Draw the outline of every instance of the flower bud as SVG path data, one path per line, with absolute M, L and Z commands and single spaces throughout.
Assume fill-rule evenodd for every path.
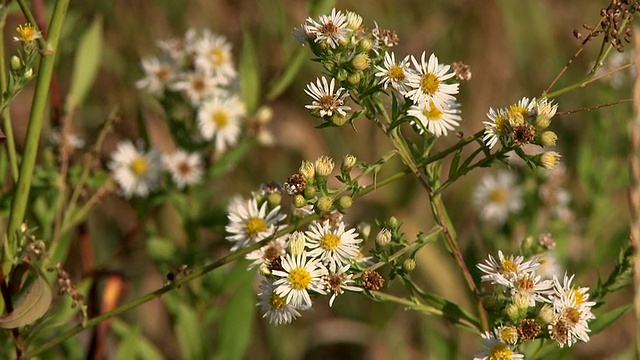
M 277 192 L 272 192 L 267 195 L 267 201 L 268 205 L 270 208 L 274 208 L 279 205 L 280 205 L 282 197 L 281 193 Z
M 394 230 L 399 228 L 399 223 L 397 219 L 393 216 L 391 216 L 388 221 L 388 224 L 391 229 L 395 229 Z
M 32 68 L 28 68 L 25 72 L 23 77 L 25 78 L 23 79 L 30 79 L 33 75 L 33 70 Z
M 558 138 L 556 134 L 552 131 L 544 131 L 540 137 L 540 141 L 542 146 L 555 146 Z
M 405 259 L 403 263 L 403 269 L 406 273 L 410 273 L 411 272 L 415 269 L 417 264 L 415 259 L 411 258 L 407 259 Z
M 349 84 L 355 86 L 359 84 L 361 80 L 361 76 L 360 72 L 354 72 L 356 73 L 349 74 L 346 79 Z
M 317 192 L 317 188 L 314 186 L 308 186 L 304 188 L 303 194 L 305 199 L 310 199 L 314 198 Z
M 262 106 L 256 111 L 255 118 L 257 119 L 259 123 L 264 124 L 269 123 L 273 117 L 273 111 L 271 107 L 267 106 Z
M 371 230 L 371 226 L 369 223 L 365 222 L 361 222 L 357 225 L 357 229 L 360 234 L 365 240 L 370 236 Z
M 392 236 L 391 231 L 387 228 L 382 228 L 376 237 L 376 244 L 381 247 L 383 247 L 387 245 L 391 242 Z
M 308 183 L 312 181 L 315 175 L 315 167 L 313 163 L 309 161 L 304 160 L 301 165 L 298 172 L 304 176 Z
M 371 40 L 369 37 L 365 37 L 361 39 L 358 44 L 358 50 L 359 50 L 366 53 L 370 51 L 373 45 Z
M 540 309 L 537 318 L 542 325 L 545 325 L 550 323 L 554 321 L 555 317 L 555 313 L 552 307 L 548 304 L 544 304 Z
M 357 161 L 357 158 L 352 155 L 348 154 L 344 156 L 343 161 L 341 165 L 341 172 L 345 173 L 349 173 L 351 170 L 355 165 Z
M 337 204 L 338 208 L 343 210 L 351 207 L 353 203 L 353 199 L 349 196 L 344 195 L 346 196 L 341 196 L 338 200 Z
M 336 126 L 340 127 L 344 125 L 348 122 L 349 118 L 340 114 L 336 112 L 331 117 L 331 123 Z
M 298 194 L 294 196 L 293 197 L 293 205 L 297 208 L 301 208 L 307 205 L 307 201 L 304 196 Z
M 333 170 L 334 166 L 334 164 L 333 159 L 327 156 L 320 156 L 315 162 L 315 171 L 318 176 L 325 177 L 329 176 Z
M 14 56 L 11 57 L 10 62 L 11 70 L 16 71 L 20 69 L 22 65 L 21 61 L 19 57 L 14 55 Z
M 306 238 L 304 233 L 300 231 L 294 231 L 294 232 L 290 234 L 289 241 L 289 246 L 292 255 L 296 256 L 303 252 L 305 247 L 306 242 Z
M 370 65 L 370 59 L 368 55 L 364 53 L 360 53 L 356 55 L 355 55 L 351 63 L 354 69 L 360 71 L 367 69 Z
M 559 163 L 561 157 L 560 154 L 554 151 L 548 151 L 550 152 L 545 152 L 541 154 L 538 161 L 538 165 L 550 170 L 556 167 Z
M 315 208 L 322 213 L 329 212 L 332 208 L 333 200 L 332 198 L 327 196 L 323 196 L 317 200 L 316 205 L 315 203 Z

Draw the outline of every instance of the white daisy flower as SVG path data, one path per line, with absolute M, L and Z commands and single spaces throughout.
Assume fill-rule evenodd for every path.
M 346 43 L 349 39 L 350 31 L 348 27 L 348 21 L 347 16 L 340 11 L 337 11 L 333 8 L 330 15 L 321 15 L 318 22 L 311 18 L 307 18 L 304 28 L 307 35 L 308 36 L 314 37 L 314 42 L 319 43 L 325 42 L 330 48 L 335 49 L 342 43 Z
M 347 90 L 341 87 L 334 93 L 335 87 L 335 79 L 332 77 L 330 84 L 324 76 L 322 78 L 318 78 L 315 84 L 312 82 L 308 84 L 306 89 L 304 90 L 313 100 L 311 105 L 305 105 L 305 108 L 312 110 L 318 110 L 320 117 L 329 116 L 333 116 L 334 111 L 343 116 L 346 116 L 346 112 L 351 110 L 350 106 L 344 105 L 344 99 L 349 95 Z
M 283 270 L 273 270 L 272 274 L 281 278 L 273 282 L 276 288 L 275 293 L 286 298 L 286 302 L 299 309 L 305 309 L 312 306 L 312 302 L 309 293 L 311 291 L 322 295 L 326 294 L 323 278 L 328 272 L 325 266 L 321 263 L 319 259 L 307 256 L 306 252 L 302 252 L 296 256 L 289 254 L 282 258 L 282 266 Z
M 193 29 L 188 29 L 183 38 L 176 38 L 165 40 L 160 40 L 156 42 L 157 46 L 167 54 L 169 55 L 169 57 L 177 63 L 181 63 L 186 57 L 190 55 L 196 39 L 197 39 L 197 32 Z
M 217 35 L 205 30 L 201 37 L 194 43 L 195 58 L 194 62 L 197 69 L 205 73 L 215 75 L 222 85 L 228 84 L 237 77 L 237 73 L 233 63 L 233 56 L 231 50 L 232 46 L 224 36 Z
M 276 293 L 273 281 L 267 279 L 263 279 L 259 286 L 261 291 L 258 295 L 260 300 L 258 304 L 264 312 L 263 318 L 269 317 L 269 322 L 277 325 L 290 323 L 295 319 L 301 316 L 300 312 L 293 306 L 286 301 L 286 298 Z
M 145 153 L 136 148 L 131 141 L 127 140 L 118 143 L 117 147 L 111 157 L 111 160 L 108 166 L 111 171 L 114 178 L 122 190 L 126 198 L 130 198 L 133 196 L 146 196 L 157 188 L 159 184 L 161 169 L 161 161 L 160 154 L 157 150 L 153 149 Z
M 404 96 L 410 88 L 407 83 L 408 74 L 412 73 L 409 62 L 409 55 L 399 62 L 396 62 L 395 55 L 393 52 L 386 52 L 384 56 L 383 66 L 376 66 L 376 71 L 375 76 L 380 78 L 378 82 L 385 90 L 390 85 L 402 95 Z
M 333 270 L 351 262 L 359 255 L 359 243 L 363 240 L 357 237 L 359 236 L 354 228 L 345 231 L 345 223 L 339 222 L 336 227 L 331 226 L 330 221 L 325 221 L 321 223 L 317 222 L 312 223 L 306 233 L 308 240 L 309 256 L 318 257 Z
M 483 140 L 490 149 L 498 142 L 500 138 L 506 138 L 509 134 L 510 129 L 509 122 L 506 110 L 502 109 L 495 110 L 492 108 L 490 108 L 486 116 L 492 121 L 488 122 L 482 122 L 485 126 L 485 134 Z
M 214 139 L 216 152 L 224 152 L 227 148 L 236 144 L 241 133 L 241 121 L 246 114 L 244 105 L 239 98 L 235 97 L 228 98 L 214 97 L 204 103 L 198 112 L 198 126 L 204 139 L 209 140 Z
M 526 272 L 524 272 L 517 275 L 511 283 L 511 293 L 513 297 L 518 296 L 529 300 L 528 304 L 529 308 L 535 306 L 537 302 L 550 302 L 549 297 L 553 292 L 553 281 L 549 280 L 542 280 L 542 276 L 537 274 Z
M 536 109 L 536 117 L 535 124 L 541 127 L 541 128 L 545 128 L 550 123 L 550 119 L 555 115 L 559 104 L 554 104 L 553 100 L 549 100 L 546 98 L 542 98 L 537 101 L 535 105 Z
M 182 91 L 187 97 L 193 106 L 198 107 L 210 98 L 223 95 L 225 91 L 219 87 L 221 83 L 219 77 L 201 72 L 189 72 L 182 75 L 180 79 L 176 81 L 171 85 L 171 89 L 178 91 Z
M 487 331 L 481 335 L 482 339 L 482 348 L 480 353 L 474 355 L 474 360 L 517 360 L 524 359 L 524 355 L 515 352 L 511 346 L 497 339 L 494 333 Z
M 350 269 L 350 264 L 346 264 L 336 271 L 329 272 L 329 274 L 325 275 L 324 279 L 327 290 L 333 293 L 329 301 L 329 305 L 331 308 L 335 299 L 338 295 L 343 294 L 345 290 L 357 292 L 364 290 L 359 287 L 351 285 L 355 283 L 355 280 L 352 279 L 353 275 L 346 272 Z
M 498 261 L 490 255 L 488 257 L 484 264 L 477 264 L 477 268 L 485 274 L 481 276 L 481 281 L 486 282 L 490 282 L 493 284 L 499 284 L 511 288 L 515 287 L 514 283 L 521 274 L 532 274 L 540 265 L 536 259 L 525 261 L 523 256 L 518 256 L 514 258 L 513 256 L 505 257 L 500 249 L 498 252 Z
M 507 219 L 509 214 L 519 212 L 523 206 L 523 189 L 515 185 L 516 179 L 515 175 L 511 172 L 507 171 L 500 171 L 494 174 L 489 174 L 483 177 L 473 193 L 473 197 L 474 203 L 479 212 L 482 219 L 497 225 L 502 225 Z
M 408 116 L 412 116 L 418 121 L 411 121 L 411 125 L 416 125 L 419 129 L 419 133 L 422 134 L 426 130 L 438 138 L 443 135 L 447 135 L 448 131 L 453 131 L 461 120 L 460 112 L 458 103 L 454 102 L 446 104 L 443 111 L 439 110 L 432 101 L 427 103 L 416 105 L 412 105 L 407 112 Z
M 181 189 L 187 186 L 199 183 L 203 176 L 203 164 L 201 156 L 197 153 L 188 153 L 181 149 L 180 149 L 170 154 L 165 154 L 163 157 L 163 162 L 165 167 L 171 175 L 173 182 Z
M 175 78 L 175 71 L 172 65 L 168 63 L 160 61 L 157 57 L 149 57 L 142 60 L 142 65 L 145 75 L 146 76 L 136 82 L 136 87 L 144 90 L 154 95 L 161 95 L 165 88 L 171 84 Z
M 524 120 L 535 113 L 536 99 L 534 98 L 530 99 L 526 97 L 524 97 L 516 103 L 511 105 L 506 111 L 511 125 L 512 126 L 524 123 Z
M 454 95 L 458 93 L 459 83 L 449 84 L 445 83 L 445 81 L 455 76 L 455 72 L 448 72 L 451 66 L 439 64 L 436 56 L 432 53 L 427 62 L 425 51 L 421 55 L 421 60 L 419 63 L 415 57 L 410 56 L 416 72 L 408 73 L 408 85 L 412 88 L 404 95 L 409 98 L 416 104 L 420 104 L 432 102 L 438 110 L 445 111 L 447 103 L 455 101 Z
M 558 277 L 562 275 L 562 270 L 560 265 L 554 252 L 552 251 L 548 251 L 537 255 L 539 261 L 541 265 L 535 272 L 543 278 L 541 279 L 553 279 L 554 277 Z
M 288 244 L 289 234 L 278 238 L 271 241 L 264 246 L 247 254 L 245 258 L 252 261 L 248 268 L 250 269 L 264 265 L 268 265 L 275 259 L 286 255 L 286 251 Z
M 562 284 L 558 278 L 554 278 L 553 308 L 556 315 L 554 320 L 548 327 L 550 337 L 558 343 L 560 347 L 571 346 L 579 340 L 586 342 L 590 340 L 588 333 L 590 332 L 588 325 L 588 321 L 595 318 L 590 308 L 596 303 L 588 300 L 588 288 L 571 286 L 571 282 L 574 276 L 569 277 L 565 274 Z
M 235 211 L 228 214 L 229 223 L 225 228 L 227 234 L 226 239 L 234 243 L 231 252 L 257 242 L 275 233 L 278 229 L 278 223 L 282 221 L 287 216 L 279 213 L 281 206 L 277 206 L 267 213 L 267 204 L 266 202 L 258 209 L 257 201 L 253 198 L 242 204 L 235 204 Z

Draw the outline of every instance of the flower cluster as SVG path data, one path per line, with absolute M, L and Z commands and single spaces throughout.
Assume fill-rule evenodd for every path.
M 146 76 L 136 83 L 137 87 L 158 97 L 167 111 L 169 123 L 178 143 L 184 147 L 206 147 L 211 144 L 217 153 L 222 153 L 237 143 L 241 134 L 246 114 L 246 109 L 240 97 L 238 82 L 238 75 L 234 62 L 231 45 L 224 36 L 218 35 L 206 30 L 199 33 L 191 28 L 182 39 L 174 39 L 157 42 L 161 51 L 161 55 L 148 57 L 141 61 Z
M 108 165 L 113 177 L 117 182 L 126 198 L 130 198 L 134 196 L 145 197 L 154 191 L 160 189 L 163 170 L 168 173 L 172 181 L 179 189 L 199 183 L 203 179 L 204 167 L 202 158 L 197 152 L 189 153 L 184 150 L 177 150 L 170 153 L 162 154 L 155 148 L 145 151 L 128 140 L 119 142 Z
M 261 279 L 258 305 L 264 310 L 264 317 L 268 317 L 271 323 L 280 324 L 288 323 L 301 316 L 301 312 L 312 307 L 314 296 L 331 295 L 328 304 L 332 306 L 337 296 L 347 291 L 362 291 L 362 287 L 366 287 L 364 277 L 360 286 L 353 276 L 362 272 L 362 265 L 367 259 L 362 256 L 361 247 L 362 239 L 355 228 L 349 228 L 342 219 L 342 215 L 332 207 L 333 201 L 326 201 L 329 197 L 320 194 L 326 193 L 326 178 L 332 173 L 334 166 L 332 158 L 322 156 L 314 162 L 304 161 L 299 172 L 293 176 L 281 187 L 272 185 L 264 187 L 249 199 L 236 199 L 228 207 L 227 240 L 232 243 L 231 251 L 250 246 L 267 239 L 272 238 L 268 243 L 246 255 L 247 260 L 251 260 L 250 268 L 258 267 Z M 320 216 L 304 229 L 284 234 L 278 233 L 286 226 L 282 222 L 288 217 L 281 212 L 280 199 L 284 192 L 294 196 L 303 196 L 304 203 L 296 204 L 292 218 L 311 215 L 315 212 Z M 347 162 L 341 168 L 345 171 L 349 171 Z M 309 199 L 304 199 L 305 192 Z
M 550 169 L 554 168 L 559 163 L 560 155 L 553 151 L 544 152 L 530 158 L 518 149 L 525 145 L 532 144 L 544 147 L 555 146 L 557 141 L 557 135 L 552 131 L 546 130 L 557 110 L 557 105 L 547 98 L 531 99 L 525 97 L 506 108 L 496 109 L 490 108 L 487 115 L 490 121 L 484 121 L 485 128 L 483 140 L 491 150 L 499 141 L 504 148 L 516 149 L 516 153 L 526 161 L 532 161 L 535 165 Z
M 367 30 L 363 25 L 362 16 L 350 11 L 345 13 L 333 9 L 329 15 L 320 16 L 317 20 L 308 18 L 298 31 L 297 36 L 301 42 L 308 44 L 331 77 L 329 81 L 324 76 L 307 85 L 306 93 L 313 98 L 312 103 L 306 106 L 316 116 L 324 119 L 328 124 L 341 125 L 353 120 L 363 112 L 350 113 L 353 109 L 344 103 L 349 96 L 355 102 L 361 104 L 363 92 L 373 94 L 385 91 L 390 85 L 407 103 L 402 117 L 408 118 L 420 134 L 427 131 L 436 137 L 447 135 L 448 131 L 454 130 L 461 120 L 459 106 L 454 95 L 458 93 L 459 84 L 451 81 L 457 74 L 450 65 L 441 64 L 435 54 L 427 55 L 426 51 L 418 58 L 409 55 L 398 61 L 390 49 L 399 42 L 398 36 L 392 31 L 379 28 L 377 24 L 372 30 Z
M 483 300 L 494 328 L 482 335 L 482 352 L 475 356 L 474 359 L 523 359 L 523 355 L 518 353 L 518 349 L 524 342 L 541 338 L 554 340 L 560 347 L 571 346 L 579 340 L 585 342 L 589 341 L 589 331 L 588 321 L 595 318 L 590 308 L 596 303 L 589 300 L 588 288 L 571 285 L 574 277 L 566 275 L 561 279 L 555 276 L 551 279 L 543 279 L 537 270 L 542 266 L 537 258 L 526 260 L 521 256 L 506 256 L 499 250 L 497 259 L 490 255 L 486 262 L 476 265 L 483 274 L 481 280 L 495 286 L 493 293 Z

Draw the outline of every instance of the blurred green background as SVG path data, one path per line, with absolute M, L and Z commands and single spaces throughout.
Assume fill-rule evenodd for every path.
M 262 183 L 285 180 L 297 170 L 301 160 L 328 154 L 339 160 L 346 152 L 371 163 L 391 148 L 375 127 L 363 120 L 357 122 L 357 132 L 347 128 L 314 129 L 318 124 L 303 107 L 309 100 L 302 90 L 321 73 L 320 65 L 307 60 L 291 86 L 275 100 L 264 101 L 269 81 L 286 69 L 298 44 L 290 33 L 308 17 L 309 3 L 297 0 L 275 1 L 184 1 L 97 0 L 71 3 L 56 72 L 63 94 L 68 88 L 75 48 L 81 35 L 97 16 L 103 20 L 105 45 L 100 72 L 90 97 L 74 118 L 74 126 L 89 142 L 114 106 L 120 107 L 122 118 L 104 146 L 105 160 L 119 139 L 139 137 L 137 118 L 145 119 L 153 142 L 162 149 L 172 148 L 161 113 L 150 97 L 135 89 L 134 82 L 143 76 L 139 59 L 157 54 L 156 40 L 182 36 L 188 28 L 209 29 L 228 37 L 234 45 L 234 55 L 239 56 L 245 30 L 251 35 L 257 48 L 263 99 L 260 103 L 272 107 L 275 116 L 269 126 L 275 137 L 274 147 L 253 147 L 239 166 L 212 187 L 212 203 L 224 210 L 224 202 L 234 194 L 247 195 Z M 581 44 L 571 33 L 585 23 L 594 25 L 607 1 L 502 0 L 374 1 L 336 1 L 336 8 L 361 13 L 366 27 L 378 26 L 396 31 L 401 41 L 395 49 L 397 56 L 435 52 L 443 63 L 461 61 L 471 66 L 472 79 L 460 86 L 463 121 L 459 130 L 469 135 L 481 129 L 489 107 L 505 107 L 525 96 L 538 98 Z M 169 300 L 156 300 L 121 316 L 167 358 L 198 357 L 198 350 L 185 353 L 184 346 L 201 347 L 203 358 L 212 358 L 226 343 L 250 333 L 244 359 L 426 359 L 471 358 L 479 343 L 479 337 L 456 328 L 441 319 L 427 317 L 390 304 L 375 303 L 355 294 L 343 294 L 331 310 L 323 301 L 289 326 L 271 327 L 254 308 L 229 309 L 235 294 L 254 288 L 253 277 L 242 264 L 209 274 L 201 281 L 221 289 L 219 296 L 197 306 L 218 307 L 220 311 L 211 315 L 214 322 L 204 333 L 176 335 L 181 328 L 167 310 Z M 626 199 L 628 142 L 627 125 L 632 113 L 630 104 L 556 117 L 551 128 L 559 135 L 558 148 L 567 171 L 575 222 L 536 223 L 534 214 L 523 213 L 519 222 L 502 235 L 507 242 L 483 238 L 482 226 L 472 206 L 471 194 L 481 171 L 465 177 L 445 192 L 445 200 L 462 245 L 477 262 L 496 252 L 495 243 L 511 244 L 510 253 L 524 236 L 551 230 L 557 242 L 560 263 L 586 286 L 596 287 L 598 276 L 606 277 L 620 248 L 627 242 L 628 212 Z M 164 275 L 148 258 L 145 233 L 130 234 L 137 221 L 130 205 L 115 195 L 106 198 L 89 222 L 98 266 L 122 275 L 127 282 L 125 301 L 161 286 Z M 409 178 L 359 199 L 345 219 L 351 224 L 396 216 L 410 239 L 433 224 L 426 195 L 417 182 Z M 427 288 L 472 310 L 463 280 L 442 245 L 432 245 L 421 251 L 415 276 Z M 630 313 L 606 330 L 562 356 L 577 359 L 625 359 L 633 343 L 634 321 Z M 631 97 L 632 74 L 625 72 L 620 86 L 605 80 L 556 98 L 560 112 Z M 600 44 L 598 38 L 576 59 L 554 89 L 577 83 L 589 71 Z M 201 257 L 215 259 L 229 252 L 219 228 L 202 231 Z M 23 139 L 33 87 L 28 88 L 11 108 L 19 145 Z M 179 224 L 172 223 L 171 208 L 154 215 L 165 219 L 166 233 L 180 234 Z M 621 290 L 599 312 L 630 301 L 631 291 Z M 108 355 L 114 358 L 124 341 L 116 330 L 110 337 Z M 10 40 L 11 30 L 24 21 L 18 14 L 9 17 L 5 38 Z M 215 325 L 223 317 L 237 317 L 236 328 Z M 77 259 L 71 255 L 67 266 L 79 277 Z M 113 325 L 129 336 L 130 326 L 118 320 Z M 442 149 L 458 140 L 452 136 L 438 140 Z M 88 330 L 75 340 L 84 345 L 90 335 Z M 388 175 L 401 167 L 397 164 L 384 171 Z

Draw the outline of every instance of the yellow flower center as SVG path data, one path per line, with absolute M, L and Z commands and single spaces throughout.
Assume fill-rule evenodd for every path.
M 405 75 L 403 70 L 401 66 L 395 65 L 394 65 L 388 70 L 388 74 L 389 78 L 397 82 L 401 81 L 405 79 Z
M 501 262 L 500 267 L 500 272 L 501 274 L 510 273 L 517 274 L 518 272 L 518 267 L 516 263 L 511 259 L 505 259 Z
M 520 115 L 523 119 L 528 116 L 528 112 L 527 109 L 519 105 L 515 104 L 509 107 L 508 112 L 509 116 L 516 117 L 520 117 Z
M 220 66 L 224 64 L 225 60 L 225 53 L 223 49 L 219 48 L 215 48 L 210 51 L 210 55 L 211 63 L 216 66 Z
M 581 311 L 579 309 L 573 308 L 568 308 L 564 310 L 563 317 L 565 319 L 567 323 L 572 324 L 577 324 L 580 320 L 581 315 Z
M 320 98 L 320 106 L 325 110 L 330 110 L 338 107 L 338 102 L 333 96 L 325 95 Z
M 504 136 L 508 133 L 509 129 L 509 122 L 508 118 L 505 117 L 500 115 L 495 118 L 494 122 L 496 126 L 496 131 L 500 136 Z
M 191 81 L 192 86 L 193 90 L 197 93 L 204 93 L 206 89 L 206 85 L 205 81 L 201 78 L 193 78 Z
M 161 67 L 156 71 L 156 77 L 162 82 L 166 82 L 170 77 L 172 73 L 171 69 L 168 67 L 163 67 L 165 66 Z
M 245 229 L 245 230 L 248 236 L 252 237 L 258 235 L 258 234 L 267 230 L 267 224 L 264 219 L 260 218 L 251 218 L 246 222 Z
M 443 112 L 442 112 L 436 108 L 433 102 L 430 102 L 430 105 L 428 110 L 426 106 L 423 110 L 423 113 L 428 119 L 433 121 L 442 119 Z
M 131 170 L 136 176 L 140 177 L 142 176 L 148 171 L 149 165 L 148 161 L 143 157 L 138 157 L 131 162 L 130 167 Z
M 534 288 L 534 284 L 533 280 L 530 276 L 526 275 L 524 275 L 517 280 L 516 288 L 521 291 L 526 292 L 531 292 Z
M 185 161 L 182 162 L 177 165 L 177 170 L 179 174 L 184 175 L 189 175 L 187 174 L 191 173 L 191 167 L 189 163 Z
M 510 360 L 513 354 L 513 353 L 506 344 L 497 344 L 490 350 L 488 358 L 490 360 Z
M 572 292 L 577 305 L 580 305 L 585 301 L 584 296 L 584 295 L 574 288 L 573 288 L 569 291 Z
M 216 111 L 212 114 L 211 119 L 211 121 L 219 128 L 224 128 L 229 122 L 229 118 L 228 114 L 223 111 Z
M 423 76 L 422 76 L 421 80 L 420 87 L 423 92 L 428 95 L 432 95 L 436 93 L 439 89 L 440 81 L 437 76 L 433 75 L 435 74 L 428 73 Z
M 500 340 L 505 343 L 511 344 L 515 344 L 517 342 L 518 338 L 518 332 L 516 328 L 511 326 L 508 326 L 503 328 L 500 332 Z
M 278 310 L 286 305 L 286 298 L 281 296 L 280 296 L 274 292 L 272 292 L 269 299 L 269 302 L 271 306 L 274 310 Z
M 37 32 L 35 28 L 30 24 L 25 24 L 24 26 L 22 25 L 18 26 L 16 30 L 19 36 L 19 39 L 24 42 L 31 42 L 38 38 L 39 37 Z
M 342 242 L 341 241 L 340 237 L 333 233 L 329 233 L 327 234 L 326 234 L 321 238 L 319 242 L 320 246 L 321 247 L 326 250 L 336 250 L 340 244 Z
M 501 204 L 505 203 L 508 197 L 507 191 L 504 190 L 506 189 L 497 188 L 499 189 L 493 189 L 489 195 L 489 202 L 497 204 Z
M 332 36 L 336 35 L 338 31 L 338 27 L 330 21 L 329 21 L 320 28 L 319 31 L 323 34 L 327 36 Z
M 288 276 L 292 289 L 299 290 L 307 289 L 310 284 L 312 279 L 311 275 L 307 269 L 298 267 L 298 268 L 292 269 Z

